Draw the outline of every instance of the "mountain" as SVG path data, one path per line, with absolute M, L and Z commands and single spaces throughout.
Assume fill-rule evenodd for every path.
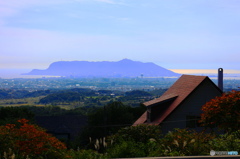
M 23 75 L 42 75 L 61 76 L 65 76 L 70 77 L 68 76 L 81 77 L 137 77 L 141 76 L 146 77 L 167 77 L 180 76 L 180 74 L 178 74 L 172 71 L 168 70 L 153 63 L 146 63 L 135 61 L 133 61 L 128 59 L 125 59 L 115 62 L 104 61 L 100 62 L 77 61 L 61 61 L 52 63 L 46 70 L 44 70 L 34 69 L 30 72 Z

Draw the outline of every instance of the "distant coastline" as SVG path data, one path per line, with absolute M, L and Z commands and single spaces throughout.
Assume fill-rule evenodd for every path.
M 51 77 L 57 77 L 59 76 L 54 76 L 30 75 L 21 75 L 22 73 L 26 73 L 30 71 L 32 69 L 0 69 L 0 78 L 5 79 L 23 78 L 34 78 Z M 217 69 L 168 69 L 177 73 L 183 74 L 198 75 L 209 76 L 213 78 L 217 76 Z M 225 70 L 224 71 L 224 77 L 230 79 L 240 79 L 240 70 L 233 70 L 227 69 Z
M 208 76 L 212 79 L 216 79 L 218 75 L 218 69 L 170 69 L 170 70 L 175 72 L 178 73 L 184 74 L 195 75 Z M 235 79 L 240 80 L 240 70 L 237 70 L 227 69 L 223 71 L 224 75 L 224 79 Z
M 171 69 L 169 70 L 173 71 L 177 73 L 186 74 L 217 74 L 218 72 L 218 70 L 216 69 Z M 240 70 L 238 70 L 226 69 L 226 71 L 223 67 L 224 71 L 224 73 L 227 74 L 240 74 Z
M 5 79 L 23 78 L 36 78 L 51 77 L 59 77 L 57 76 L 48 76 L 44 75 L 46 76 L 38 75 L 21 75 L 22 73 L 26 73 L 32 70 L 33 69 L 0 69 L 0 78 Z

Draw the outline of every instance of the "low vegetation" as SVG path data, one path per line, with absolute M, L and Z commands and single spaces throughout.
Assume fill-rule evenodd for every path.
M 176 129 L 166 134 L 162 134 L 160 126 L 152 125 L 146 125 L 130 126 L 146 109 L 142 104 L 136 106 L 128 105 L 123 102 L 115 100 L 110 100 L 101 106 L 95 104 L 68 109 L 63 109 L 57 105 L 31 106 L 7 107 L 3 105 L 5 107 L 0 108 L 0 154 L 1 158 L 24 159 L 42 159 L 57 158 L 61 159 L 70 158 L 74 159 L 87 158 L 114 158 L 137 157 L 181 156 L 198 155 L 209 155 L 210 150 L 221 151 L 236 151 L 240 152 L 240 148 L 239 144 L 240 140 L 239 119 L 240 100 L 238 91 L 234 91 L 223 94 L 221 97 L 217 97 L 204 105 L 202 108 L 203 112 L 200 122 L 206 129 L 201 132 L 197 132 L 189 129 Z M 83 131 L 72 141 L 66 141 L 60 140 L 51 135 L 44 129 L 35 124 L 34 116 L 49 115 L 49 116 L 64 115 L 67 114 L 88 116 L 88 122 Z M 134 91 L 125 94 L 127 98 L 131 95 L 131 99 L 139 100 L 139 93 L 142 94 L 141 100 L 150 94 L 139 91 Z M 215 127 L 226 132 L 221 134 L 215 133 Z M 89 98 L 95 99 L 101 96 L 92 96 L 85 96 L 85 101 Z M 68 99 L 66 92 L 53 92 L 62 94 Z M 124 95 L 121 97 L 127 100 Z M 206 130 L 211 130 L 209 134 Z M 101 93 L 110 93 L 102 91 Z M 60 100 L 64 105 L 64 101 Z
M 74 159 L 87 158 L 101 159 L 104 158 L 118 158 L 141 157 L 177 156 L 209 155 L 210 150 L 221 151 L 240 151 L 239 140 L 240 140 L 238 135 L 240 131 L 238 131 L 221 135 L 211 134 L 184 129 L 177 129 L 165 135 L 162 135 L 158 126 L 141 125 L 132 127 L 123 128 L 113 135 L 93 140 L 89 139 L 89 144 L 92 145 L 92 149 L 83 149 L 79 148 L 75 149 L 67 148 L 66 144 L 65 144 L 54 137 L 48 134 L 41 128 L 35 125 L 28 124 L 26 119 L 20 119 L 18 125 L 8 124 L 0 127 L 1 132 L 0 135 L 1 144 L 0 151 L 1 155 L 7 158 L 22 159 L 31 158 L 38 159 L 57 158 L 61 159 L 70 158 Z M 139 135 L 136 136 L 136 132 L 140 132 Z
M 140 102 L 141 103 L 150 100 L 159 96 L 164 93 L 167 89 L 157 89 L 149 92 L 141 90 L 135 90 L 126 92 L 120 91 L 114 90 L 116 91 L 106 90 L 95 90 L 84 88 L 72 88 L 74 89 L 54 90 L 48 90 L 40 91 L 42 90 L 32 91 L 21 90 L 5 89 L 0 89 L 0 106 L 27 106 L 31 105 L 38 106 L 58 106 L 65 109 L 72 109 L 82 107 L 102 107 L 110 102 L 115 101 L 119 101 L 127 105 L 134 107 L 138 106 Z

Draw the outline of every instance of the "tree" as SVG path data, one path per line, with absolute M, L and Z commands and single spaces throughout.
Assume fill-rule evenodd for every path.
M 108 138 L 110 147 L 106 150 L 110 158 L 125 158 L 142 157 L 149 156 L 151 151 L 157 148 L 157 144 L 160 140 L 161 134 L 160 126 L 156 125 L 151 125 L 144 124 L 140 125 L 127 127 L 121 129 L 116 133 Z
M 94 128 L 95 130 L 92 132 L 96 134 L 97 138 L 106 136 L 110 134 L 114 133 L 122 127 L 126 126 L 127 125 L 131 125 L 135 119 L 133 114 L 131 111 L 132 108 L 123 104 L 120 102 L 112 102 L 100 108 L 95 112 L 89 115 L 89 124 L 90 128 Z M 96 136 L 92 134 L 94 136 L 90 136 L 92 137 Z
M 86 126 L 84 130 L 80 135 L 78 140 L 80 140 L 81 141 L 77 142 L 81 144 L 81 146 L 86 145 L 89 143 L 89 138 L 90 136 L 93 140 L 105 137 L 112 134 L 116 133 L 119 129 L 132 125 L 135 120 L 145 111 L 144 107 L 140 106 L 135 108 L 122 104 L 124 103 L 118 102 L 111 102 L 113 103 L 109 103 L 103 107 L 98 108 L 96 111 L 92 112 L 88 115 L 88 126 Z
M 32 123 L 34 120 L 34 113 L 31 112 L 28 108 L 24 107 L 3 107 L 1 108 L 0 109 L 0 125 L 11 124 L 15 124 L 18 119 L 20 119 L 24 118 L 30 120 Z
M 203 126 L 213 128 L 217 126 L 220 130 L 224 130 L 230 132 L 234 131 L 239 130 L 240 126 L 240 91 L 230 91 L 232 92 L 225 93 L 221 96 L 215 98 L 208 102 L 204 105 L 202 107 L 203 114 L 201 114 L 201 118 L 200 122 L 201 122 Z
M 58 159 L 64 158 L 63 153 L 67 148 L 64 143 L 61 142 L 56 138 L 49 134 L 47 134 L 45 130 L 40 127 L 36 125 L 28 124 L 28 120 L 26 119 L 20 119 L 19 121 L 18 119 L 18 124 L 7 124 L 4 126 L 0 126 L 0 140 L 1 142 L 0 147 L 0 151 L 1 153 L 6 152 L 8 148 L 10 148 L 15 152 L 22 156 L 27 156 L 27 155 L 32 158 L 37 158 L 41 159 L 46 157 L 49 158 L 60 158 Z
M 126 92 L 126 96 L 135 97 L 149 96 L 151 96 L 151 94 L 145 91 L 138 90 L 134 90 L 132 91 Z

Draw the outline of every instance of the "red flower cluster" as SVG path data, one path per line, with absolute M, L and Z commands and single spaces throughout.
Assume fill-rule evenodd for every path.
M 204 125 L 203 126 L 211 127 L 215 127 L 216 126 L 221 129 L 226 130 L 234 131 L 239 129 L 240 127 L 240 92 L 238 91 L 230 91 L 232 92 L 225 93 L 221 96 L 211 100 L 204 105 L 202 107 L 203 115 L 202 113 L 201 118 L 200 122 Z
M 19 124 L 20 122 L 20 126 L 16 126 L 15 124 L 6 124 L 5 126 L 1 126 L 0 129 L 0 139 L 2 140 L 2 144 L 6 144 L 4 145 L 9 147 L 6 148 L 11 148 L 19 152 L 24 155 L 28 155 L 32 156 L 41 154 L 42 155 L 47 154 L 52 151 L 56 152 L 57 151 L 66 149 L 66 148 L 65 144 L 61 142 L 56 138 L 49 134 L 47 134 L 45 130 L 35 125 L 28 124 L 28 120 L 24 119 L 18 120 Z

